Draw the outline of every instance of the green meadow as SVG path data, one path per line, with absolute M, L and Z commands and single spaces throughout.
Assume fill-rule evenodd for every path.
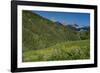
M 60 43 L 50 47 L 38 50 L 30 50 L 23 53 L 23 61 L 27 62 L 34 61 L 46 61 L 61 60 L 70 60 L 85 59 L 89 59 L 90 55 L 89 53 L 90 49 L 89 44 L 89 40 L 85 40 L 81 41 L 73 41 Z

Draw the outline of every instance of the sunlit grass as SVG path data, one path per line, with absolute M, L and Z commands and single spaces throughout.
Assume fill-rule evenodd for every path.
M 79 41 L 70 41 L 58 43 L 55 45 L 47 48 L 34 50 L 24 51 L 23 54 L 23 62 L 27 62 L 42 61 L 48 61 L 63 60 L 70 60 L 85 59 L 89 59 L 90 57 L 90 44 L 89 40 L 81 40 Z

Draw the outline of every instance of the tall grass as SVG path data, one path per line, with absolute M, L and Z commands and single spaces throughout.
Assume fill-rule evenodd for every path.
M 89 40 L 82 40 L 84 41 L 80 40 L 82 41 L 72 41 L 59 43 L 53 46 L 47 48 L 35 50 L 31 50 L 24 52 L 23 53 L 23 62 L 27 62 L 42 61 L 48 61 L 63 60 L 70 60 L 85 59 L 89 59 L 90 57 L 90 49 Z

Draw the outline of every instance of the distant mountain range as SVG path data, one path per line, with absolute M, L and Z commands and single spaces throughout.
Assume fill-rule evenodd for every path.
M 86 31 L 90 30 L 90 26 L 84 26 L 80 27 L 79 25 L 75 24 L 71 24 L 65 25 L 61 23 L 58 21 L 54 22 L 59 25 L 63 25 L 70 28 L 75 29 L 77 31 Z

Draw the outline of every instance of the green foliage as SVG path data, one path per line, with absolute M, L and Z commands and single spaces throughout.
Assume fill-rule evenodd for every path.
M 24 62 L 31 61 L 29 62 L 34 61 L 46 61 L 61 60 L 70 60 L 85 59 L 89 59 L 90 57 L 90 52 L 89 54 L 90 50 L 89 40 L 84 40 L 82 41 L 75 41 L 65 42 L 59 43 L 53 46 L 46 48 L 37 50 L 33 50 L 27 51 L 23 53 L 23 60 Z
M 32 11 L 23 11 L 22 22 L 23 26 L 21 27 L 23 27 L 22 32 L 23 30 L 23 46 L 26 47 L 26 48 L 22 50 L 27 50 L 25 49 L 27 48 L 32 49 L 39 49 L 48 47 L 60 42 L 67 41 L 78 40 L 81 38 L 77 35 L 79 34 L 74 30 L 73 30 L 68 27 L 62 26 L 64 25 L 58 25 L 54 23 L 56 22 L 53 22 L 47 19 L 43 18 L 43 17 L 31 12 Z
M 90 31 L 80 31 L 79 34 L 81 40 L 89 39 L 90 37 Z
M 56 24 L 56 23 L 41 16 L 37 14 L 30 11 L 23 10 L 22 13 L 22 45 L 23 57 L 23 61 L 43 61 L 60 60 L 66 60 L 83 59 L 88 59 L 90 57 L 89 54 L 90 47 L 89 44 L 89 40 L 85 40 L 90 38 L 89 36 L 89 32 L 84 32 L 86 31 L 82 32 L 84 31 L 79 32 L 74 29 L 67 26 L 61 25 Z

